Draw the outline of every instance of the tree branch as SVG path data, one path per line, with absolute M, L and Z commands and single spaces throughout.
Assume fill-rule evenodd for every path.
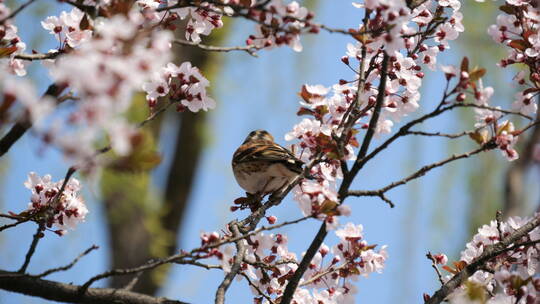
M 35 234 L 34 234 L 32 242 L 27 253 L 26 254 L 24 263 L 18 271 L 18 273 L 25 273 L 26 270 L 34 253 L 36 248 L 39 241 L 43 235 L 44 228 L 44 224 L 39 224 Z
M 245 244 L 243 239 L 235 241 L 237 252 L 234 258 L 234 261 L 229 273 L 225 277 L 220 285 L 216 292 L 215 304 L 223 304 L 225 301 L 225 294 L 230 285 L 232 281 L 239 271 L 246 252 Z M 241 236 L 238 226 L 238 222 L 230 223 L 230 227 L 233 233 L 233 236 L 237 237 Z
M 456 274 L 429 298 L 425 303 L 428 304 L 437 304 L 443 302 L 446 298 L 449 295 L 472 275 L 478 270 L 482 268 L 489 260 L 509 250 L 507 247 L 519 240 L 531 231 L 540 225 L 540 215 L 536 215 L 534 218 L 520 228 L 511 233 L 505 238 L 498 243 L 485 247 L 483 253 L 463 269 Z
M 290 304 L 300 280 L 320 246 L 323 242 L 327 234 L 326 224 L 324 221 L 320 227 L 318 232 L 303 257 L 301 262 L 291 278 L 288 282 L 282 297 L 281 304 Z M 384 55 L 381 70 L 381 75 L 376 102 L 366 135 L 365 136 L 360 149 L 357 160 L 363 158 L 367 152 L 376 128 L 385 95 L 386 83 L 389 57 L 385 52 Z M 346 194 L 354 178 L 359 170 L 356 161 L 349 173 L 345 176 L 338 192 L 339 198 L 341 202 L 346 198 Z
M 18 14 L 24 9 L 35 1 L 37 0 L 28 0 L 28 1 L 24 3 L 12 12 L 7 16 L 1 20 L 0 21 L 0 25 L 2 25 L 8 20 L 13 18 Z
M 38 278 L 27 275 L 22 275 L 19 273 L 0 270 L 0 289 L 37 297 L 49 300 L 70 303 L 83 303 L 102 304 L 119 303 L 142 304 L 188 304 L 184 302 L 172 300 L 162 297 L 154 297 L 121 289 L 103 288 L 90 288 L 83 294 L 80 293 L 80 286 L 71 284 L 67 284 Z
M 32 275 L 32 277 L 41 278 L 42 278 L 56 272 L 65 271 L 69 270 L 70 269 L 82 258 L 94 250 L 96 250 L 100 247 L 93 245 L 80 254 L 70 263 L 64 266 L 50 269 L 43 272 L 43 273 L 36 275 Z
M 208 51 L 219 52 L 244 51 L 254 57 L 259 57 L 255 51 L 264 48 L 253 45 L 239 46 L 224 47 L 208 45 L 203 44 L 185 40 L 181 39 L 176 39 L 172 41 L 177 44 L 182 45 L 196 47 L 202 50 Z
M 27 54 L 18 54 L 13 57 L 16 59 L 26 60 L 30 61 L 39 60 L 54 59 L 63 53 L 61 52 L 51 52 L 47 53 Z
M 440 167 L 446 164 L 460 159 L 467 158 L 474 155 L 484 151 L 491 150 L 496 148 L 496 144 L 492 141 L 491 141 L 476 149 L 468 152 L 456 155 L 455 154 L 443 160 L 425 166 L 421 168 L 412 174 L 400 180 L 394 182 L 378 190 L 364 191 L 356 191 L 352 190 L 347 193 L 348 196 L 380 196 L 386 192 L 394 188 L 407 183 L 424 175 L 429 171 L 435 168 Z
M 437 275 L 438 279 L 442 286 L 443 284 L 444 286 L 444 281 L 442 277 L 442 275 L 440 271 L 437 266 L 437 262 L 433 255 L 432 256 L 431 252 L 428 252 L 426 255 L 426 256 L 432 263 L 432 267 L 435 271 Z
M 13 144 L 21 138 L 26 132 L 26 131 L 32 127 L 32 123 L 27 119 L 21 119 L 19 122 L 15 123 L 12 127 L 0 140 L 0 157 L 7 153 Z M 55 98 L 59 96 L 66 87 L 67 86 L 59 86 L 55 84 L 51 84 L 46 91 L 43 96 L 50 96 Z

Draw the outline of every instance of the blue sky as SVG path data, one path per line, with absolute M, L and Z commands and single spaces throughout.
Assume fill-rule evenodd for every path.
M 252 129 L 265 129 L 273 133 L 279 144 L 288 145 L 282 137 L 301 119 L 295 115 L 299 99 L 297 93 L 303 83 L 330 86 L 342 78 L 352 79 L 351 71 L 339 61 L 351 39 L 346 35 L 323 33 L 303 38 L 304 52 L 296 53 L 287 48 L 261 52 L 258 59 L 243 53 L 222 54 L 223 67 L 216 79 L 212 79 L 213 95 L 218 107 L 209 114 L 208 139 L 181 234 L 178 238 L 180 248 L 187 249 L 200 245 L 199 232 L 220 230 L 226 223 L 245 214 L 228 211 L 232 201 L 244 193 L 234 180 L 230 167 L 231 154 Z M 448 253 L 455 256 L 464 245 L 466 238 L 467 186 L 467 173 L 474 169 L 474 159 L 429 172 L 424 178 L 391 191 L 387 195 L 397 204 L 393 210 L 377 198 L 349 198 L 346 203 L 354 210 L 352 217 L 340 219 L 342 223 L 350 221 L 364 225 L 365 239 L 372 244 L 388 245 L 389 257 L 387 266 L 382 274 L 373 274 L 358 281 L 359 294 L 356 303 L 420 303 L 423 292 L 431 293 L 437 286 L 436 277 L 424 254 L 428 251 Z M 62 239 L 51 234 L 43 239 L 29 268 L 32 273 L 67 263 L 92 244 L 100 245 L 100 250 L 91 254 L 70 271 L 54 275 L 49 278 L 67 282 L 82 283 L 89 277 L 107 269 L 107 236 L 100 206 L 98 186 L 86 185 L 85 195 L 90 212 L 85 223 Z M 441 139 L 408 137 L 397 142 L 362 169 L 352 188 L 365 190 L 376 189 L 413 172 L 421 166 L 444 158 L 453 153 L 474 148 L 472 141 L 465 139 L 452 146 Z M 50 149 L 40 155 L 31 134 L 26 134 L 0 162 L 3 171 L 3 193 L 0 209 L 16 211 L 25 209 L 29 194 L 22 184 L 28 172 L 35 171 L 42 175 L 49 173 L 56 179 L 62 179 L 68 166 L 56 152 Z M 222 276 L 222 272 L 174 265 L 170 277 L 160 294 L 194 303 L 210 303 Z M 2 233 L 0 237 L 0 269 L 15 269 L 19 267 L 34 232 L 33 224 L 26 224 Z M 361 10 L 353 8 L 348 1 L 321 1 L 316 9 L 318 21 L 333 27 L 344 28 L 357 27 L 363 14 Z M 306 248 L 319 227 L 319 221 L 311 220 L 282 230 L 289 235 L 290 248 L 299 254 Z M 421 105 L 425 112 L 431 110 L 442 94 L 443 76 L 439 73 L 428 73 L 424 79 Z M 17 21 L 24 40 L 28 41 L 36 35 L 45 35 L 48 42 L 38 48 L 43 51 L 53 47 L 56 42 L 27 14 L 22 14 Z M 468 125 L 455 122 L 461 117 L 450 114 L 424 124 L 423 130 L 462 131 Z M 292 198 L 287 197 L 280 206 L 269 211 L 281 221 L 295 219 L 302 215 Z M 251 303 L 251 294 L 243 280 L 233 284 L 228 296 L 228 303 Z M 254 25 L 238 21 L 225 45 L 241 45 Z M 0 291 L 0 303 L 44 303 L 43 300 Z M 43 69 L 37 68 L 33 74 L 37 86 L 43 90 L 48 84 Z M 154 183 L 159 190 L 164 184 L 165 161 L 156 171 Z M 437 58 L 444 63 L 458 63 L 461 55 L 446 53 Z M 161 147 L 166 159 L 171 146 L 164 140 Z M 162 132 L 166 137 L 175 126 L 169 122 Z M 331 246 L 336 239 L 331 235 L 325 242 Z M 444 180 L 452 180 L 452 185 L 444 185 Z M 380 143 L 383 138 L 375 140 L 372 147 Z M 59 7 L 47 14 L 57 14 Z

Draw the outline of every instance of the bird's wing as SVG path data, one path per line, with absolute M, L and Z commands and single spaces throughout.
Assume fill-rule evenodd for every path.
M 287 166 L 290 170 L 301 173 L 303 162 L 295 157 L 289 150 L 277 144 L 258 143 L 256 144 L 246 144 L 239 147 L 234 156 L 233 161 L 237 163 L 241 162 L 262 161 L 277 162 L 282 163 Z

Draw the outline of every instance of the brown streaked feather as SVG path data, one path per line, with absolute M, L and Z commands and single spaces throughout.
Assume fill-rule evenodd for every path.
M 277 144 L 261 143 L 249 143 L 243 145 L 238 148 L 233 157 L 233 163 L 241 163 L 259 161 L 266 161 L 272 163 L 281 163 L 287 167 L 290 170 L 294 172 L 301 173 L 302 171 L 303 162 L 295 157 L 289 150 Z

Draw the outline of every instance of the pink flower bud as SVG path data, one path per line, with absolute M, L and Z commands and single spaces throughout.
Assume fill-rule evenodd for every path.
M 272 215 L 273 216 L 270 216 L 266 217 L 267 220 L 269 224 L 273 224 L 277 221 L 277 217 Z

